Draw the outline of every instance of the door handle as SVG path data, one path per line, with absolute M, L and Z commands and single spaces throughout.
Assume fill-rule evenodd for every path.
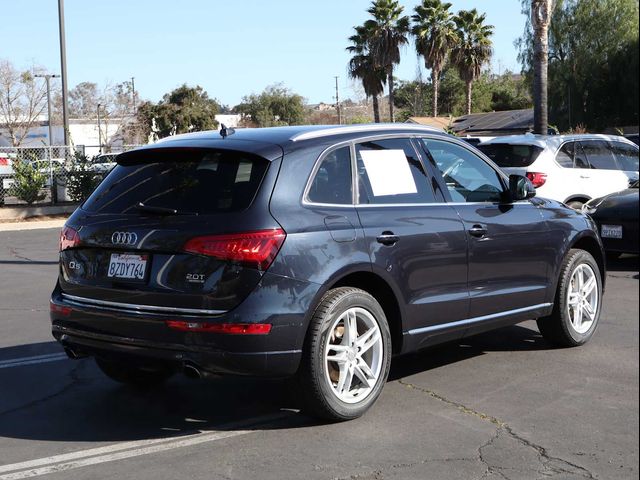
M 383 231 L 382 234 L 376 237 L 377 242 L 382 244 L 385 245 L 389 246 L 393 245 L 398 242 L 399 238 L 399 237 L 392 232 L 388 231 Z
M 487 234 L 487 228 L 484 226 L 477 224 L 472 226 L 469 230 L 469 234 L 473 236 L 478 238 L 483 237 Z
M 590 176 L 586 175 L 580 175 L 580 178 L 585 179 L 587 179 L 592 178 Z

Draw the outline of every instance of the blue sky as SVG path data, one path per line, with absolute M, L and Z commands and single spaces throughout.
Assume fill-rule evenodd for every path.
M 231 106 L 239 103 L 243 95 L 261 91 L 266 85 L 281 82 L 313 103 L 331 102 L 334 94 L 334 76 L 340 76 L 341 98 L 354 96 L 353 83 L 347 79 L 346 66 L 349 57 L 345 50 L 352 27 L 366 20 L 370 0 L 229 0 L 183 0 L 179 2 L 166 0 L 65 0 L 69 87 L 86 80 L 100 84 L 118 83 L 135 77 L 135 84 L 141 98 L 157 101 L 167 92 L 183 83 L 203 86 L 210 95 Z M 56 0 L 2 0 L 0 31 L 0 59 L 6 59 L 22 69 L 38 63 L 56 74 L 60 69 Z M 487 22 L 495 26 L 493 70 L 520 70 L 513 41 L 523 32 L 525 18 L 520 12 L 520 0 L 450 0 L 453 10 L 476 8 L 487 15 Z M 408 80 L 416 78 L 418 62 L 412 45 L 405 49 L 396 77 Z M 409 15 L 419 0 L 400 0 Z

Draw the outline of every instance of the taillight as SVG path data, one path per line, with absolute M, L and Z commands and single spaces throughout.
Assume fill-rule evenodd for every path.
M 64 226 L 61 231 L 60 236 L 59 247 L 59 251 L 61 252 L 69 248 L 77 247 L 80 243 L 79 233 L 74 229 L 68 226 Z
M 533 172 L 528 172 L 527 171 L 526 176 L 532 183 L 535 188 L 538 188 L 545 184 L 545 183 L 547 179 L 547 174 L 545 173 Z
M 73 310 L 69 307 L 64 306 L 56 304 L 52 301 L 50 301 L 50 312 L 53 313 L 59 314 L 65 316 L 69 316 Z
M 7 157 L 0 157 L 0 166 L 8 166 L 9 162 Z
M 216 333 L 236 335 L 265 335 L 270 333 L 271 329 L 271 324 L 229 324 L 225 323 L 219 324 L 213 324 L 200 322 L 178 321 L 166 321 L 165 323 L 169 328 L 180 331 L 189 332 L 199 332 Z
M 216 235 L 196 237 L 188 241 L 184 247 L 184 251 L 213 257 L 228 261 L 234 261 L 263 270 L 267 269 L 276 256 L 286 237 L 285 232 L 281 229 L 266 230 L 247 232 L 234 234 Z

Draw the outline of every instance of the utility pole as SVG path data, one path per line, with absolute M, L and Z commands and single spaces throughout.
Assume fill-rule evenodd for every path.
M 100 110 L 101 104 L 97 103 L 97 122 L 98 130 L 99 150 L 100 155 L 102 152 L 102 142 L 101 127 Z
M 45 78 L 46 83 L 47 97 L 48 119 L 48 132 L 49 146 L 53 146 L 52 114 L 52 107 L 50 91 L 50 78 L 59 78 L 61 75 L 51 74 L 36 74 L 33 76 L 40 78 Z
M 339 97 L 338 76 L 335 76 L 335 83 L 336 97 L 335 95 L 336 101 L 336 110 L 338 118 L 338 124 L 342 124 L 341 112 L 340 107 Z
M 135 115 L 136 111 L 136 97 L 135 88 L 134 77 L 131 77 L 132 93 L 133 112 Z
M 59 26 L 60 48 L 61 67 L 62 89 L 63 128 L 64 130 L 64 144 L 68 146 L 69 144 L 69 129 L 68 106 L 68 93 L 66 61 L 65 27 L 64 14 L 64 0 L 58 0 Z

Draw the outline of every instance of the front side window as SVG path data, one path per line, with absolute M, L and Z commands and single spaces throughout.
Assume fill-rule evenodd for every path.
M 483 160 L 465 148 L 446 141 L 430 139 L 422 139 L 425 147 L 435 161 L 449 192 L 453 202 L 498 202 L 502 199 L 504 188 L 497 172 Z
M 356 145 L 359 193 L 359 204 L 388 204 L 431 203 L 435 202 L 435 197 L 423 166 L 409 139 L 386 139 L 366 142 Z
M 623 171 L 627 171 L 634 172 L 639 170 L 639 149 L 631 145 L 620 142 L 613 142 L 612 147 L 613 151 L 618 163 Z
M 612 151 L 606 141 L 592 140 L 594 141 L 585 141 L 581 142 L 584 151 L 591 168 L 595 169 L 612 170 L 619 170 L 619 169 Z
M 330 204 L 352 204 L 352 186 L 351 163 L 350 148 L 347 146 L 329 152 L 323 159 L 310 185 L 307 197 L 308 201 L 315 203 Z

